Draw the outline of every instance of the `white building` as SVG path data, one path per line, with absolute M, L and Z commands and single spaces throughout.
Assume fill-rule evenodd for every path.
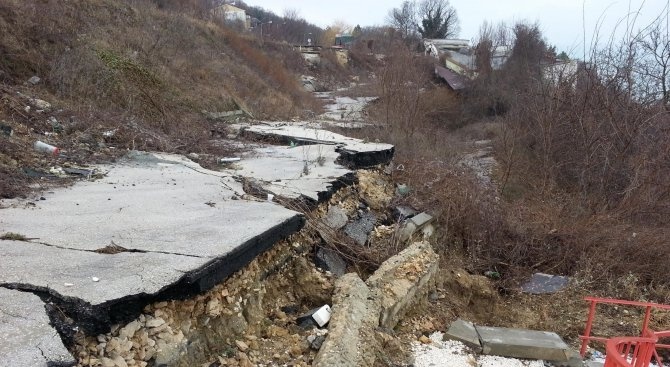
M 211 11 L 212 15 L 218 18 L 222 19 L 226 22 L 233 23 L 238 22 L 244 25 L 245 28 L 249 28 L 250 16 L 247 16 L 245 11 L 230 4 L 223 4 L 212 9 Z
M 423 39 L 426 54 L 439 58 L 445 56 L 445 66 L 449 69 L 461 75 L 472 76 L 476 75 L 476 58 L 473 47 L 471 45 L 469 40 L 463 39 Z M 501 69 L 511 54 L 511 49 L 507 46 L 498 46 L 493 51 L 491 57 L 491 67 L 495 70 Z

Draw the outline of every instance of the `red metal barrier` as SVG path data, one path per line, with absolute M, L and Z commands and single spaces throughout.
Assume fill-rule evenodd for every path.
M 606 345 L 606 358 L 604 367 L 647 367 L 655 354 L 657 338 L 627 337 L 619 337 L 607 340 Z
M 657 352 L 658 348 L 670 349 L 670 345 L 658 344 L 659 338 L 670 337 L 670 331 L 654 332 L 649 329 L 649 324 L 652 310 L 657 309 L 661 309 L 670 310 L 670 305 L 666 305 L 654 303 L 590 297 L 586 297 L 585 300 L 590 302 L 589 311 L 584 335 L 580 336 L 582 343 L 580 353 L 583 357 L 586 352 L 588 345 L 591 341 L 604 342 L 606 347 L 606 358 L 605 367 L 647 367 L 653 359 L 659 367 L 662 365 L 662 361 Z M 640 330 L 640 337 L 618 337 L 609 339 L 601 337 L 596 337 L 591 335 L 596 309 L 598 303 L 603 304 L 642 307 L 646 310 Z

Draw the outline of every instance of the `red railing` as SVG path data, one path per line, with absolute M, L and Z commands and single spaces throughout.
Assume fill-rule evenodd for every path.
M 618 337 L 607 340 L 606 345 L 606 358 L 604 367 L 648 367 L 653 355 L 656 355 L 656 338 L 628 337 Z M 660 361 L 656 360 L 660 367 Z
M 580 353 L 583 357 L 585 354 L 590 341 L 595 341 L 605 343 L 606 349 L 606 358 L 605 367 L 648 367 L 653 357 L 658 366 L 662 366 L 662 361 L 657 352 L 658 348 L 670 349 L 670 345 L 658 344 L 659 338 L 670 337 L 670 331 L 654 332 L 649 329 L 649 324 L 652 310 L 657 309 L 661 309 L 670 310 L 670 305 L 666 305 L 654 303 L 591 297 L 587 297 L 584 299 L 590 303 L 589 312 L 584 335 L 580 336 L 582 342 Z M 615 305 L 641 307 L 645 308 L 645 312 L 641 328 L 639 337 L 618 337 L 609 339 L 602 337 L 596 337 L 591 335 L 596 308 L 599 303 L 609 305 Z

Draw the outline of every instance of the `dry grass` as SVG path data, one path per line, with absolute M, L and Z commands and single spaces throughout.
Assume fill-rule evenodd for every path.
M 651 299 L 661 302 L 669 302 L 666 274 L 668 245 L 668 193 L 666 184 L 668 148 L 664 117 L 607 93 L 606 86 L 592 85 L 590 90 L 528 89 L 524 92 L 508 90 L 505 117 L 485 118 L 473 123 L 473 117 L 487 115 L 490 104 L 500 100 L 497 94 L 506 93 L 504 85 L 493 91 L 478 87 L 472 92 L 485 94 L 457 97 L 443 88 L 435 87 L 430 76 L 431 68 L 397 52 L 378 72 L 377 91 L 380 99 L 368 108 L 370 120 L 378 126 L 357 132 L 358 137 L 396 144 L 396 152 L 394 182 L 409 184 L 413 192 L 401 201 L 432 213 L 438 221 L 436 242 L 443 253 L 461 258 L 456 263 L 476 275 L 491 270 L 503 274 L 497 285 L 502 289 L 516 289 L 520 280 L 535 272 L 574 276 L 580 280 L 580 292 L 632 299 Z M 491 187 L 482 186 L 471 172 L 459 164 L 463 155 L 477 148 L 466 142 L 491 139 L 498 164 Z M 586 136 L 594 143 L 584 146 Z M 577 131 L 580 125 L 587 133 Z
M 318 108 L 318 102 L 301 88 L 296 75 L 284 68 L 281 61 L 266 54 L 256 40 L 244 37 L 222 25 L 204 18 L 195 1 L 170 4 L 161 1 L 160 7 L 150 0 L 113 1 L 109 0 L 73 1 L 25 1 L 11 0 L 0 3 L 0 83 L 3 103 L 0 107 L 0 118 L 15 129 L 16 135 L 7 139 L 23 148 L 0 153 L 0 162 L 14 160 L 19 164 L 0 166 L 3 197 L 18 194 L 10 188 L 21 178 L 17 167 L 26 166 L 36 168 L 43 165 L 29 148 L 35 139 L 46 139 L 39 134 L 56 132 L 48 141 L 66 150 L 72 160 L 82 162 L 114 157 L 125 149 L 157 150 L 173 152 L 225 152 L 211 144 L 213 126 L 201 111 L 227 111 L 243 108 L 260 119 L 289 119 Z M 17 91 L 49 101 L 55 107 L 48 116 L 24 109 L 26 102 L 16 96 Z M 54 131 L 43 121 L 52 116 L 59 120 L 59 131 Z M 43 81 L 35 87 L 24 82 L 35 74 Z M 102 133 L 112 131 L 114 136 L 106 137 Z M 119 149 L 109 152 L 109 146 Z

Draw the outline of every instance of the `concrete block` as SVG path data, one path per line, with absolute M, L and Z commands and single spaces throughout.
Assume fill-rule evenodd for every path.
M 555 367 L 583 367 L 588 366 L 583 360 L 579 352 L 573 349 L 571 349 L 566 352 L 567 356 L 567 361 L 547 361 Z M 602 363 L 600 366 L 594 366 L 597 367 L 602 367 Z
M 424 212 L 423 212 L 406 220 L 401 226 L 399 234 L 402 241 L 406 241 L 412 237 L 416 232 L 422 231 L 424 237 L 430 237 L 434 231 L 434 229 L 431 224 L 434 219 L 432 216 Z
M 426 242 L 419 242 L 411 245 L 403 251 L 384 262 L 366 282 L 381 302 L 380 326 L 390 329 L 394 328 L 410 307 L 428 294 L 434 284 L 433 278 L 437 271 L 439 257 L 433 250 L 430 244 Z
M 556 333 L 518 329 L 475 326 L 481 341 L 483 354 L 517 358 L 533 359 L 555 361 L 567 361 L 569 347 Z
M 430 215 L 424 212 L 421 213 L 409 219 L 412 223 L 413 223 L 419 228 L 432 222 L 434 218 Z
M 474 351 L 478 353 L 481 352 L 481 345 L 477 331 L 473 323 L 460 319 L 456 319 L 450 326 L 448 330 L 444 335 L 443 340 L 453 340 L 461 342 L 466 345 L 474 349 Z
M 314 367 L 344 367 L 373 366 L 375 358 L 376 340 L 374 336 L 374 329 L 378 326 L 379 304 L 371 295 L 371 291 L 356 273 L 349 273 L 338 279 L 335 285 L 335 292 L 328 334 L 313 362 Z

